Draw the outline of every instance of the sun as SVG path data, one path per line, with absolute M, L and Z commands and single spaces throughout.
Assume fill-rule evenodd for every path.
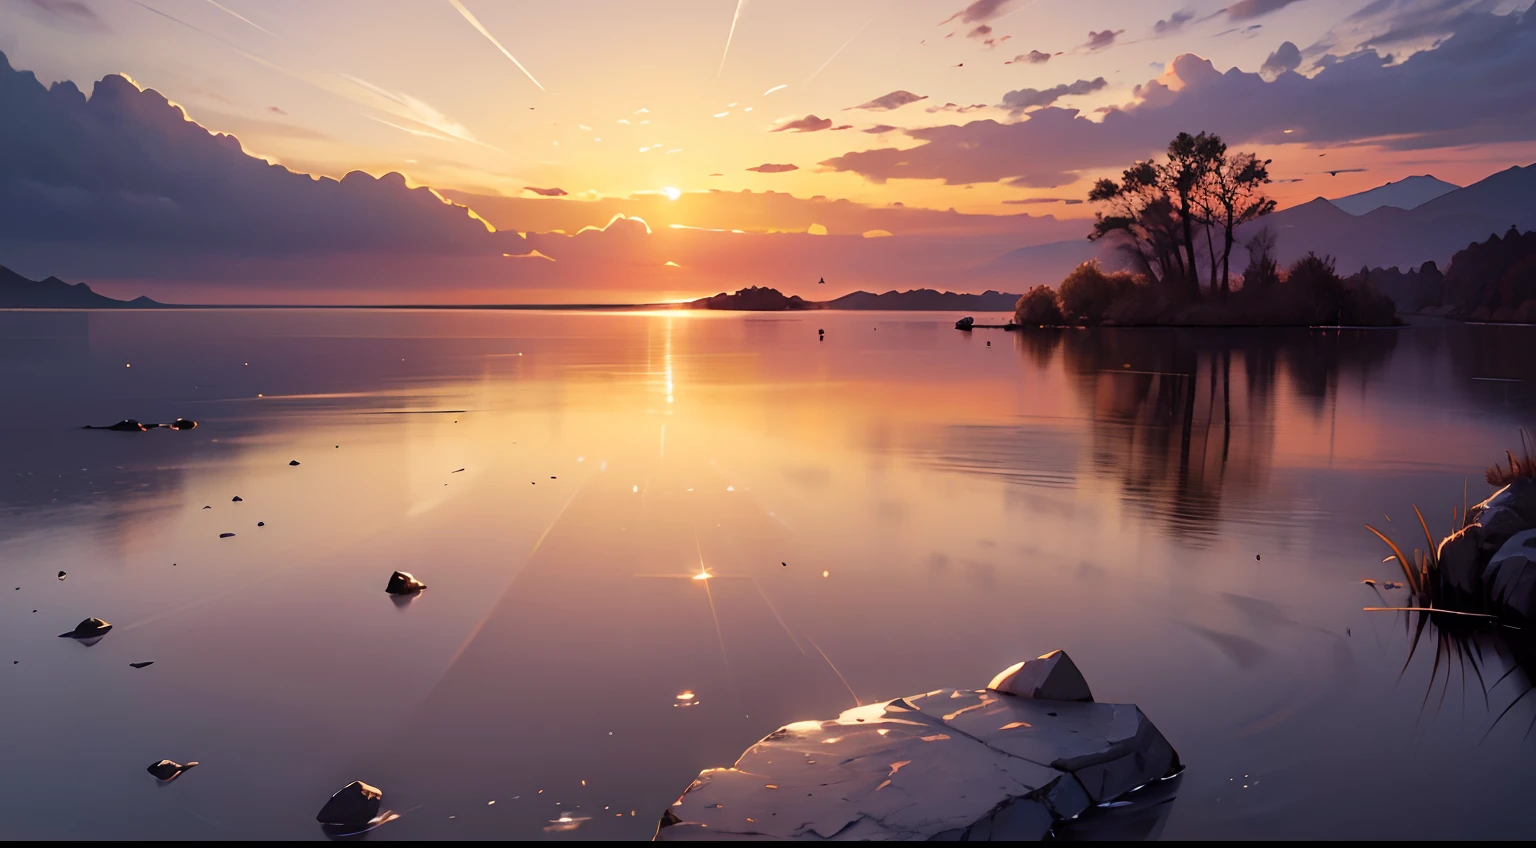
M 681 190 L 675 187 L 670 186 L 666 186 L 661 189 L 661 193 L 665 195 L 669 200 L 676 201 L 682 194 Z

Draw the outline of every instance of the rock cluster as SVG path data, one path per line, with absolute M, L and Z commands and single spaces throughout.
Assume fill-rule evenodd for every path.
M 1536 479 L 1520 478 L 1496 492 L 1486 500 L 1468 510 L 1466 522 L 1461 529 L 1442 541 L 1437 552 L 1439 586 L 1451 602 L 1480 605 L 1499 618 L 1516 624 L 1536 622 L 1536 531 Z

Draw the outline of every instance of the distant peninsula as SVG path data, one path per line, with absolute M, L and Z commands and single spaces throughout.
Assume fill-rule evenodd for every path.
M 70 284 L 52 276 L 39 281 L 30 280 L 7 268 L 0 266 L 0 309 L 32 308 L 51 309 L 96 308 L 157 308 L 165 305 L 146 297 L 140 297 L 130 301 L 117 300 L 95 292 L 85 283 Z
M 697 309 L 747 311 L 838 310 L 939 311 L 1012 312 L 1022 296 L 990 290 L 981 294 L 968 294 L 928 289 L 918 289 L 901 292 L 892 290 L 882 294 L 859 291 L 828 301 L 808 301 L 798 296 L 787 296 L 775 289 L 767 287 L 749 287 L 733 293 L 722 293 L 693 301 L 688 305 Z

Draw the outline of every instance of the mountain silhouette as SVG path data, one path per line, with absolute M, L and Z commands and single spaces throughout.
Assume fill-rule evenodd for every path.
M 0 308 L 152 308 L 164 305 L 146 297 L 140 297 L 130 301 L 123 301 L 96 293 L 85 283 L 70 284 L 52 276 L 40 281 L 30 280 L 7 268 L 0 266 Z
M 1440 180 L 1430 175 L 1412 176 L 1362 192 L 1330 200 L 1334 206 L 1352 215 L 1363 215 L 1382 207 L 1390 207 L 1408 210 L 1413 209 L 1450 192 L 1457 190 L 1460 186 Z

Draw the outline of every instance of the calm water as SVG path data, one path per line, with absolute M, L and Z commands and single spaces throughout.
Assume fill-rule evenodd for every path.
M 1484 645 L 1488 699 L 1457 663 L 1431 687 L 1433 649 L 1409 656 L 1404 624 L 1361 579 L 1395 577 L 1365 521 L 1411 541 L 1413 503 L 1444 533 L 1453 507 L 1487 495 L 1480 473 L 1535 420 L 1533 329 L 1444 327 L 1353 333 L 1110 331 L 1044 336 L 950 330 L 954 316 L 926 314 L 769 315 L 330 311 L 194 311 L 169 313 L 0 313 L 0 661 L 1 762 L 0 835 L 6 838 L 319 838 L 313 816 L 331 792 L 355 778 L 380 786 L 401 817 L 371 838 L 650 838 L 659 815 L 701 768 L 725 764 L 780 724 L 942 686 L 979 687 L 1008 664 L 1059 647 L 1073 654 L 1100 700 L 1139 703 L 1190 765 L 1164 835 L 1169 838 L 1536 837 L 1525 803 L 1536 772 L 1535 697 L 1493 720 L 1529 682 Z M 79 430 L 81 424 L 197 418 L 196 431 L 132 434 Z M 412 571 L 431 588 L 403 607 L 382 591 L 393 569 Z M 94 647 L 55 637 L 89 615 L 117 626 Z M 143 767 L 162 757 L 204 764 L 171 785 L 156 786 Z M 564 811 L 581 823 L 575 831 L 545 831 Z

